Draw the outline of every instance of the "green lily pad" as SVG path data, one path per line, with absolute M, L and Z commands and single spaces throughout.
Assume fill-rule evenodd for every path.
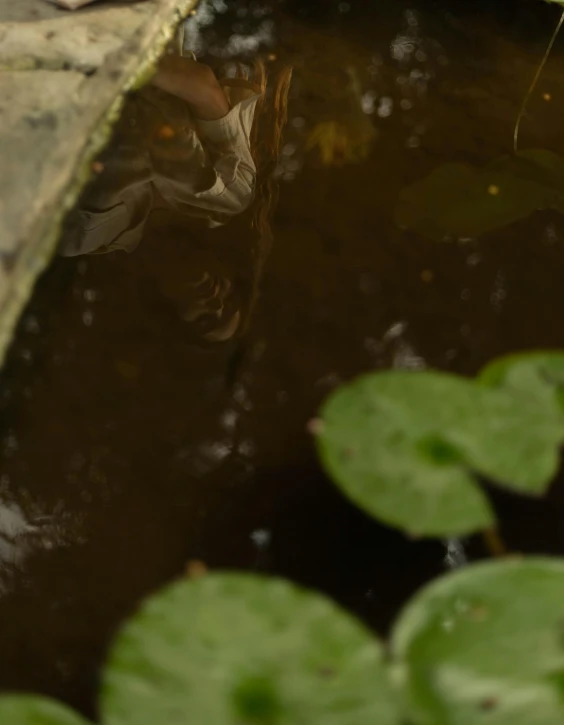
M 405 608 L 394 628 L 392 643 L 396 680 L 406 705 L 408 720 L 418 725 L 533 725 L 555 725 L 564 721 L 564 622 L 562 605 L 564 588 L 564 561 L 546 558 L 488 562 L 470 567 L 436 581 L 424 589 Z
M 76 713 L 63 705 L 44 697 L 25 695 L 5 695 L 0 697 L 0 722 L 4 725 L 87 725 L 87 721 L 82 718 Z
M 494 522 L 493 512 L 476 479 L 478 473 L 507 488 L 531 495 L 544 493 L 558 468 L 558 445 L 564 438 L 561 418 L 536 399 L 516 396 L 509 390 L 492 388 L 457 376 L 434 372 L 392 371 L 365 376 L 337 390 L 323 407 L 317 440 L 319 454 L 326 469 L 345 494 L 367 512 L 386 523 L 418 536 L 444 536 L 465 535 L 491 526 Z
M 425 236 L 438 241 L 476 237 L 528 217 L 534 212 L 541 209 L 555 209 L 564 214 L 564 158 L 549 151 L 533 149 L 502 157 L 491 162 L 482 170 L 466 164 L 446 164 L 437 168 L 428 176 L 403 190 L 399 198 L 395 214 L 399 226 L 411 229 Z
M 489 503 L 464 465 L 464 454 L 447 435 L 456 419 L 467 419 L 474 416 L 474 387 L 471 382 L 438 373 L 413 373 L 398 371 L 365 376 L 337 390 L 324 406 L 321 416 L 322 423 L 317 439 L 318 450 L 325 467 L 346 495 L 367 512 L 386 523 L 403 529 L 414 535 L 448 536 L 469 533 L 492 525 L 494 518 Z
M 284 581 L 240 574 L 210 574 L 198 580 L 178 583 L 151 598 L 119 635 L 106 669 L 102 697 L 102 709 L 105 725 L 184 725 L 188 722 L 209 725 L 354 725 L 398 725 L 399 719 L 384 665 L 382 648 L 370 632 L 324 597 L 304 591 Z

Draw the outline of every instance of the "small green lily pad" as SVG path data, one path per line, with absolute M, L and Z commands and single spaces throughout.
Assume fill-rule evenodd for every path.
M 0 697 L 0 724 L 5 725 L 87 725 L 87 721 L 82 718 L 76 713 L 63 705 L 44 697 L 28 695 L 5 695 Z
M 442 536 L 465 535 L 491 526 L 494 522 L 493 511 L 475 476 L 482 475 L 507 488 L 531 495 L 544 494 L 558 467 L 558 445 L 564 438 L 562 420 L 544 400 L 515 395 L 512 390 L 495 388 L 456 376 L 437 372 L 390 371 L 365 376 L 337 390 L 323 406 L 317 439 L 318 450 L 324 466 L 345 494 L 360 507 L 383 522 L 419 536 Z
M 419 725 L 553 725 L 564 722 L 564 618 L 563 613 L 564 561 L 546 558 L 484 562 L 442 578 L 422 590 L 406 607 L 395 626 L 392 639 L 395 679 L 406 705 L 408 720 Z
M 385 670 L 382 647 L 368 630 L 324 597 L 304 591 L 284 581 L 241 574 L 210 574 L 200 579 L 175 584 L 149 600 L 119 635 L 106 669 L 102 697 L 104 725 L 185 725 L 189 723 L 212 725 L 358 725 L 398 725 L 399 717 Z

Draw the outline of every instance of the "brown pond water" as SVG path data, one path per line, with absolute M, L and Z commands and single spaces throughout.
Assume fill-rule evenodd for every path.
M 366 370 L 431 366 L 470 375 L 498 353 L 531 348 L 564 347 L 564 219 L 547 211 L 478 239 L 439 245 L 395 226 L 392 212 L 401 189 L 447 160 L 481 164 L 511 148 L 513 124 L 522 98 L 556 21 L 557 10 L 537 2 L 433 2 L 396 0 L 307 2 L 215 1 L 201 9 L 186 35 L 202 58 L 217 68 L 229 58 L 268 55 L 273 69 L 290 62 L 295 68 L 288 123 L 280 165 L 280 198 L 273 225 L 274 245 L 262 268 L 260 244 L 243 219 L 211 232 L 190 224 L 147 237 L 135 252 L 57 259 L 39 283 L 18 330 L 0 386 L 0 687 L 52 694 L 94 716 L 98 672 L 113 631 L 144 596 L 183 572 L 190 559 L 202 559 L 213 567 L 237 567 L 281 574 L 329 593 L 384 634 L 399 607 L 419 585 L 444 570 L 445 547 L 437 542 L 413 542 L 370 520 L 346 502 L 321 473 L 306 426 L 331 388 Z M 183 320 L 164 292 L 206 274 L 229 283 L 247 331 L 231 342 L 197 344 L 203 330 Z M 547 503 L 498 495 L 503 532 L 511 547 L 531 551 L 564 551 L 563 488 L 557 481 Z M 522 127 L 523 145 L 564 152 L 562 44 L 547 67 Z M 338 121 L 350 139 L 329 147 L 326 163 L 309 141 L 318 123 Z M 469 542 L 470 553 L 481 556 L 478 542 Z

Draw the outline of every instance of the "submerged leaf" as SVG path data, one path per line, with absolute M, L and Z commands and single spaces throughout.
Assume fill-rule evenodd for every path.
M 437 168 L 428 176 L 403 190 L 398 201 L 395 214 L 398 225 L 439 241 L 455 238 L 475 237 L 528 217 L 538 209 L 555 209 L 564 214 L 564 158 L 545 150 L 526 150 L 511 156 L 505 156 L 490 163 L 483 169 L 478 169 L 466 164 L 446 164 Z
M 382 648 L 370 632 L 324 597 L 304 591 L 284 581 L 240 574 L 211 574 L 197 580 L 174 585 L 149 600 L 119 636 L 105 674 L 102 706 L 105 725 L 184 725 L 188 722 L 210 725 L 317 725 L 398 725 L 399 719 L 384 665 Z
M 367 124 L 361 129 L 352 129 L 341 123 L 335 121 L 319 122 L 313 129 L 308 137 L 306 146 L 307 150 L 318 150 L 322 163 L 326 166 L 341 166 L 348 163 L 353 163 L 365 160 L 371 150 L 376 133 L 372 125 Z
M 409 719 L 418 725 L 474 725 L 481 722 L 491 725 L 551 725 L 564 722 L 564 623 L 561 594 L 564 590 L 564 561 L 546 558 L 488 562 L 469 567 L 435 581 L 424 589 L 408 604 L 395 625 L 392 640 L 392 654 L 395 660 L 396 680 L 401 688 Z

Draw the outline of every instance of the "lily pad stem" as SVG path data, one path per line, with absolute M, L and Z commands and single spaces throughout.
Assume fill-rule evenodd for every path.
M 494 528 L 483 530 L 482 534 L 484 543 L 490 555 L 494 558 L 502 558 L 508 554 L 508 549 L 498 529 Z

